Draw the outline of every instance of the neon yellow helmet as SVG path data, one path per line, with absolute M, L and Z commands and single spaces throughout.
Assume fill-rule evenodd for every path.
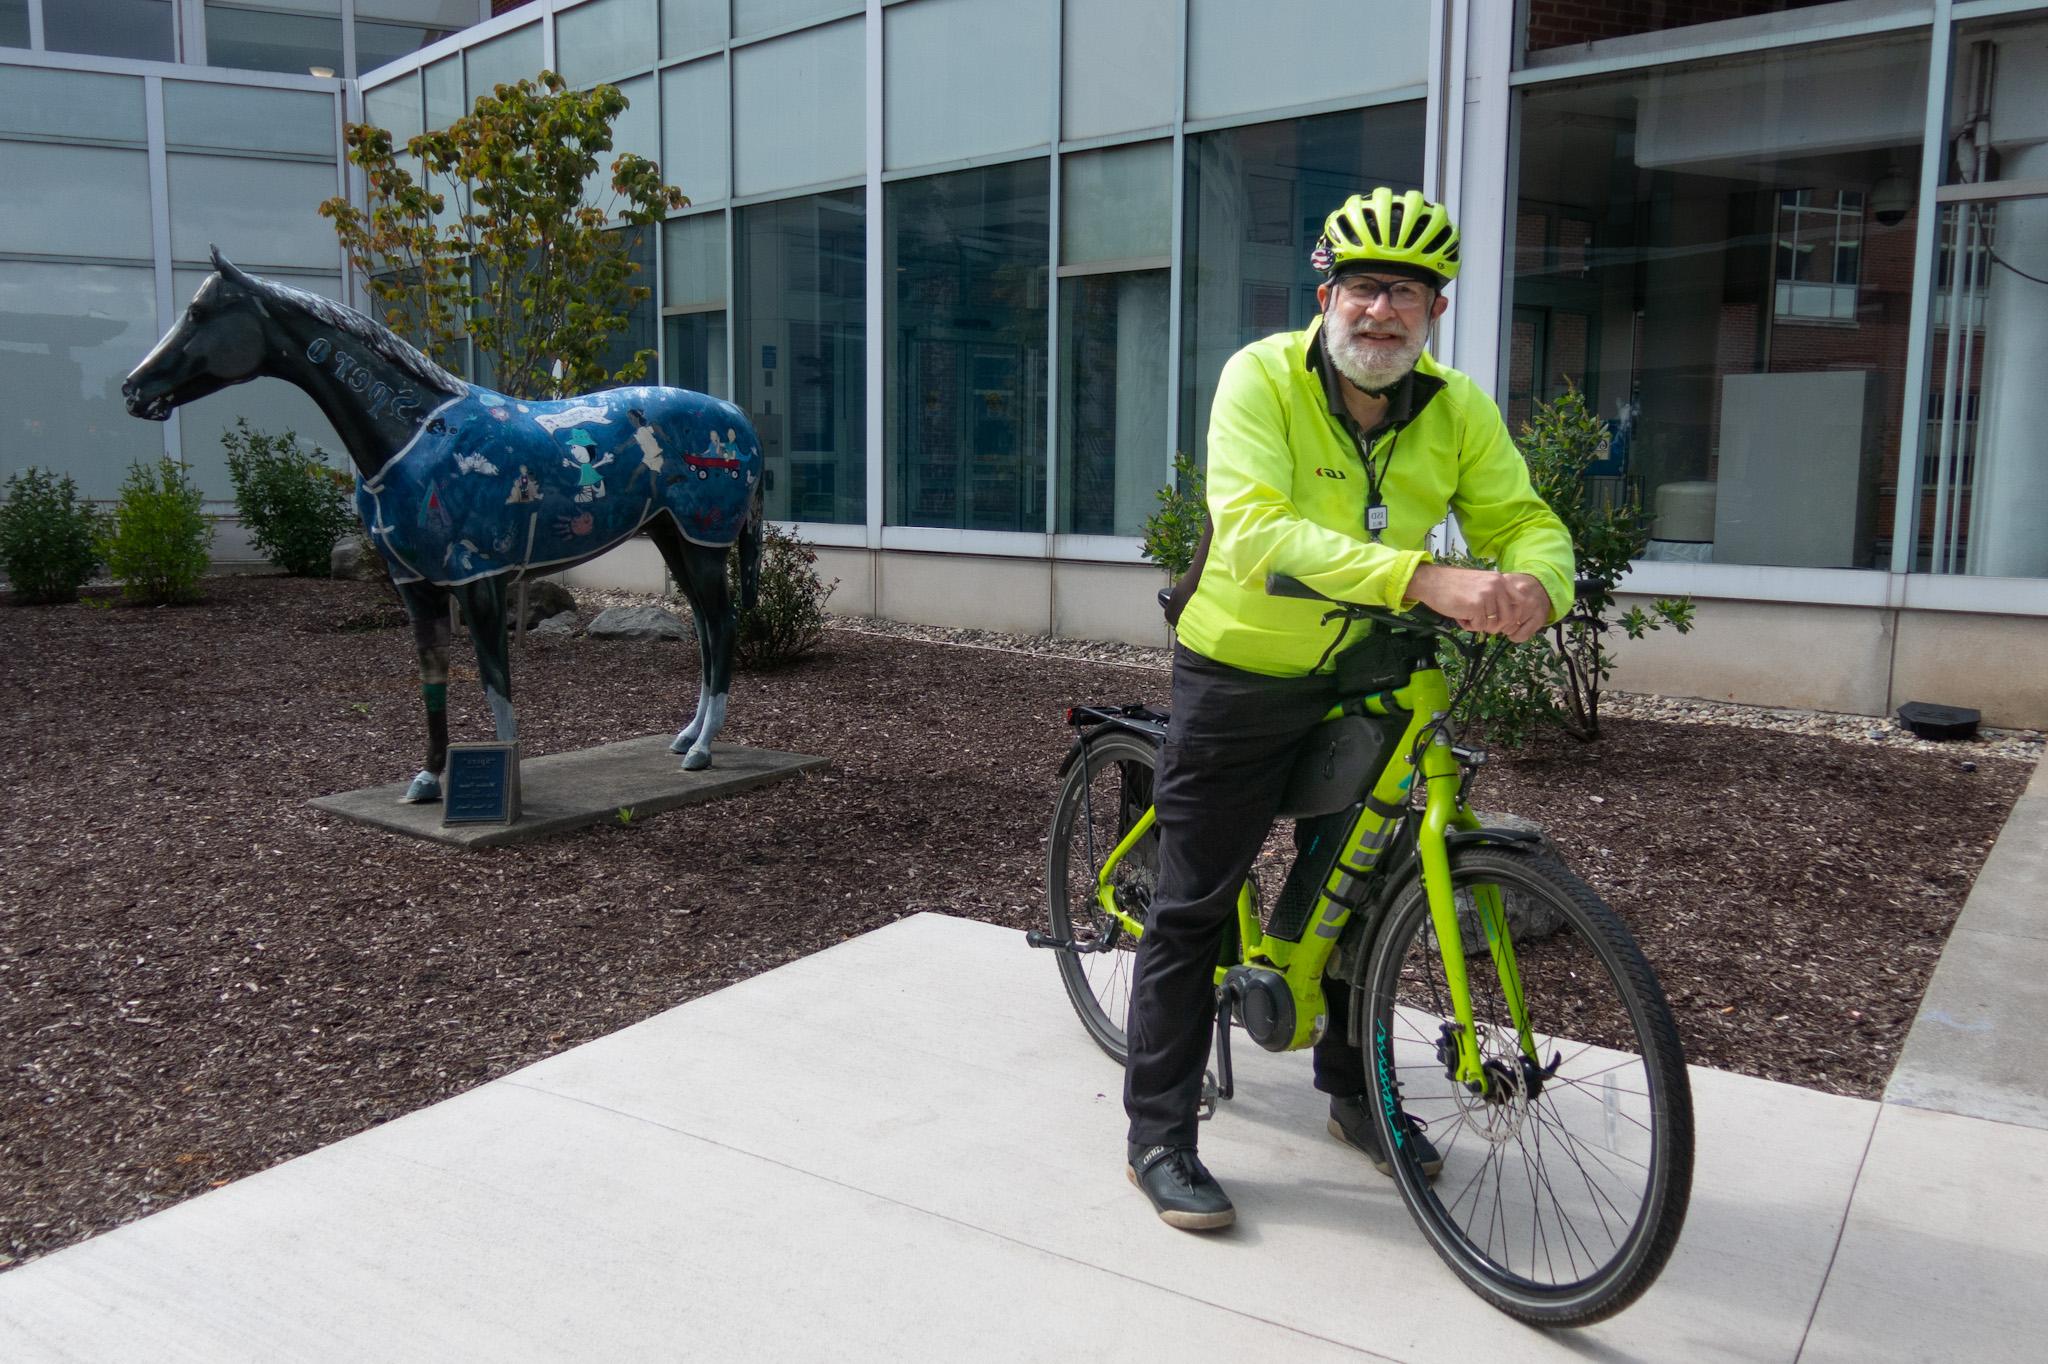
M 1329 276 L 1349 265 L 1404 267 L 1433 276 L 1441 285 L 1455 278 L 1459 270 L 1459 233 L 1447 210 L 1414 189 L 1398 195 L 1384 185 L 1365 195 L 1353 195 L 1329 215 L 1311 260 L 1316 269 Z

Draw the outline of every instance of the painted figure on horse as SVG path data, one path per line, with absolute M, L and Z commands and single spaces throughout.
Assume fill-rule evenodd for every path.
M 123 383 L 131 414 L 162 421 L 179 405 L 260 376 L 282 379 L 305 391 L 334 425 L 358 470 L 357 509 L 403 600 L 415 638 L 429 735 L 426 761 L 402 799 L 438 800 L 447 747 L 446 692 L 452 595 L 469 623 L 499 740 L 517 739 L 508 657 L 509 591 L 520 579 L 589 560 L 643 530 L 652 538 L 692 608 L 701 657 L 697 708 L 672 745 L 688 770 L 706 768 L 725 715 L 737 619 L 725 568 L 730 549 L 739 544 L 742 605 L 751 606 L 758 581 L 763 525 L 760 445 L 744 414 L 731 403 L 687 390 L 642 385 L 554 401 L 519 400 L 459 379 L 376 321 L 324 298 L 247 274 L 214 251 L 214 269 L 180 319 Z

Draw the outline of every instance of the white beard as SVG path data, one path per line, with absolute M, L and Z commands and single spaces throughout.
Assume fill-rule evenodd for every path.
M 1423 349 L 1423 333 L 1400 331 L 1400 343 L 1397 347 L 1385 344 L 1369 345 L 1356 334 L 1343 330 L 1326 314 L 1324 329 L 1324 340 L 1326 352 L 1341 374 L 1357 387 L 1369 391 L 1383 391 L 1398 383 L 1412 371 Z M 1398 327 L 1381 325 L 1380 331 L 1393 335 Z

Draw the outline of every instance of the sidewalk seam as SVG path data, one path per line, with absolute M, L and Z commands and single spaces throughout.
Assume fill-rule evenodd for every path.
M 1885 1104 L 1880 1100 L 1873 1115 L 1872 1123 L 1843 1207 L 1840 1220 L 1824 1271 L 1793 1357 L 1793 1364 L 1797 1364 L 1803 1357 L 1818 1310 L 1825 1296 L 1847 1227 L 1870 1151 L 1873 1146 L 1878 1123 L 1882 1120 Z
M 1284 1322 L 1208 1300 L 1104 1266 L 866 1188 L 664 1122 L 561 1091 L 518 1083 L 507 1076 L 493 1082 L 590 1108 L 664 1131 L 896 1206 L 908 1212 L 946 1222 L 956 1227 L 1060 1260 L 1083 1269 L 1157 1291 L 1249 1321 L 1322 1342 L 1364 1358 L 1392 1364 L 1404 1364 L 1396 1357 L 1387 1355 Z

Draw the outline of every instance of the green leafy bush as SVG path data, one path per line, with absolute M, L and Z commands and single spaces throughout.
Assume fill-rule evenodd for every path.
M 1203 472 L 1187 454 L 1177 452 L 1173 460 L 1174 483 L 1156 490 L 1159 507 L 1142 525 L 1141 554 L 1145 559 L 1161 566 L 1170 578 L 1176 580 L 1192 566 L 1206 525 L 1205 485 Z
M 196 599 L 198 581 L 207 568 L 212 526 L 201 511 L 201 495 L 178 463 L 164 456 L 154 466 L 139 462 L 131 466 L 103 546 L 104 560 L 130 600 L 144 604 L 163 604 Z
M 1599 738 L 1599 696 L 1615 661 L 1604 645 L 1608 633 L 1617 627 L 1632 639 L 1669 625 L 1680 635 L 1691 631 L 1695 609 L 1689 597 L 1657 599 L 1649 611 L 1637 606 L 1615 617 L 1614 587 L 1647 543 L 1648 523 L 1633 493 L 1608 498 L 1587 485 L 1586 470 L 1602 455 L 1608 435 L 1605 424 L 1589 410 L 1575 387 L 1556 400 L 1539 404 L 1517 442 L 1529 466 L 1534 488 L 1563 522 L 1573 542 L 1579 578 L 1592 581 L 1565 619 L 1520 646 L 1506 646 L 1474 701 L 1471 715 L 1492 742 L 1517 746 L 1542 725 L 1555 725 L 1582 742 Z M 1492 568 L 1493 563 L 1446 555 L 1445 562 Z M 1447 658 L 1454 685 L 1462 679 L 1462 664 Z
M 222 435 L 239 515 L 257 548 L 273 563 L 295 577 L 328 577 L 334 544 L 358 522 L 353 510 L 353 479 L 328 465 L 321 450 L 302 447 L 292 430 L 277 436 L 251 429 L 245 419 L 237 418 L 234 429 Z
M 89 579 L 100 562 L 101 515 L 92 504 L 79 498 L 73 478 L 30 467 L 8 479 L 5 504 L 0 506 L 0 563 L 20 603 L 68 602 L 76 599 L 79 587 Z
M 812 652 L 822 642 L 825 629 L 825 605 L 839 581 L 823 582 L 816 571 L 817 555 L 809 545 L 771 523 L 765 527 L 758 595 L 754 607 L 740 611 L 735 650 L 740 666 L 758 671 L 784 665 Z M 731 582 L 735 600 L 739 600 L 738 555 L 734 556 Z

